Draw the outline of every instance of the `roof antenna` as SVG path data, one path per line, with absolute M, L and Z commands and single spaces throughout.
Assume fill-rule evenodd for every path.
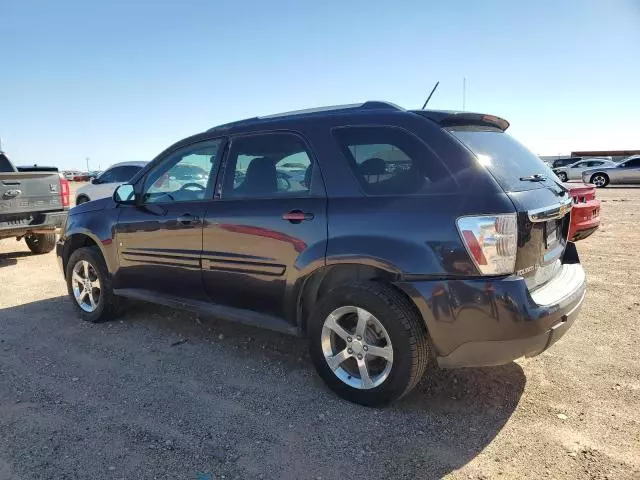
M 439 81 L 437 81 L 431 92 L 425 102 L 422 108 L 423 111 L 426 107 L 433 94 L 437 88 L 439 84 Z

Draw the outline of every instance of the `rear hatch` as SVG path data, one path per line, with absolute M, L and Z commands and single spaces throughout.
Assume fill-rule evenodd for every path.
M 518 222 L 518 241 L 515 268 L 516 273 L 524 278 L 530 291 L 542 286 L 555 276 L 562 269 L 561 260 L 566 246 L 570 221 L 571 197 L 548 166 L 541 160 L 504 131 L 509 125 L 505 120 L 492 116 L 473 114 L 457 114 L 453 120 L 439 119 L 439 123 L 454 137 L 471 150 L 479 162 L 494 178 L 510 198 L 517 210 Z

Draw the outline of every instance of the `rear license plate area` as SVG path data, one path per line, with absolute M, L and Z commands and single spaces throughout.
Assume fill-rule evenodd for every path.
M 549 250 L 553 249 L 558 246 L 560 237 L 559 232 L 559 228 L 557 220 L 550 220 L 545 223 L 545 239 L 546 249 Z

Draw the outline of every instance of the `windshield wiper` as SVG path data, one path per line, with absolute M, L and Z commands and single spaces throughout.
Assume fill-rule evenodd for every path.
M 520 181 L 524 181 L 541 182 L 546 180 L 548 178 L 547 177 L 541 174 L 536 174 L 524 177 L 520 177 Z
M 547 177 L 541 174 L 536 174 L 524 177 L 520 177 L 520 181 L 542 182 L 547 180 Z M 551 180 L 560 188 L 560 192 L 555 192 L 560 196 L 564 196 L 569 190 L 561 183 L 552 178 Z

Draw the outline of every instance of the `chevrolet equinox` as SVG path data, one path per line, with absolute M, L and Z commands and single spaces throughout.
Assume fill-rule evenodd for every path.
M 112 318 L 123 308 L 122 298 L 142 300 L 308 337 L 310 354 L 319 375 L 334 392 L 351 401 L 367 405 L 384 405 L 406 394 L 422 379 L 431 363 L 447 368 L 504 364 L 522 356 L 536 356 L 560 339 L 575 320 L 586 291 L 585 276 L 574 245 L 567 240 L 572 200 L 550 168 L 505 132 L 510 123 L 496 116 L 464 112 L 405 110 L 387 102 L 372 102 L 299 111 L 244 120 L 222 125 L 182 140 L 160 154 L 111 197 L 85 203 L 72 209 L 56 249 L 73 305 L 83 319 L 94 323 Z

